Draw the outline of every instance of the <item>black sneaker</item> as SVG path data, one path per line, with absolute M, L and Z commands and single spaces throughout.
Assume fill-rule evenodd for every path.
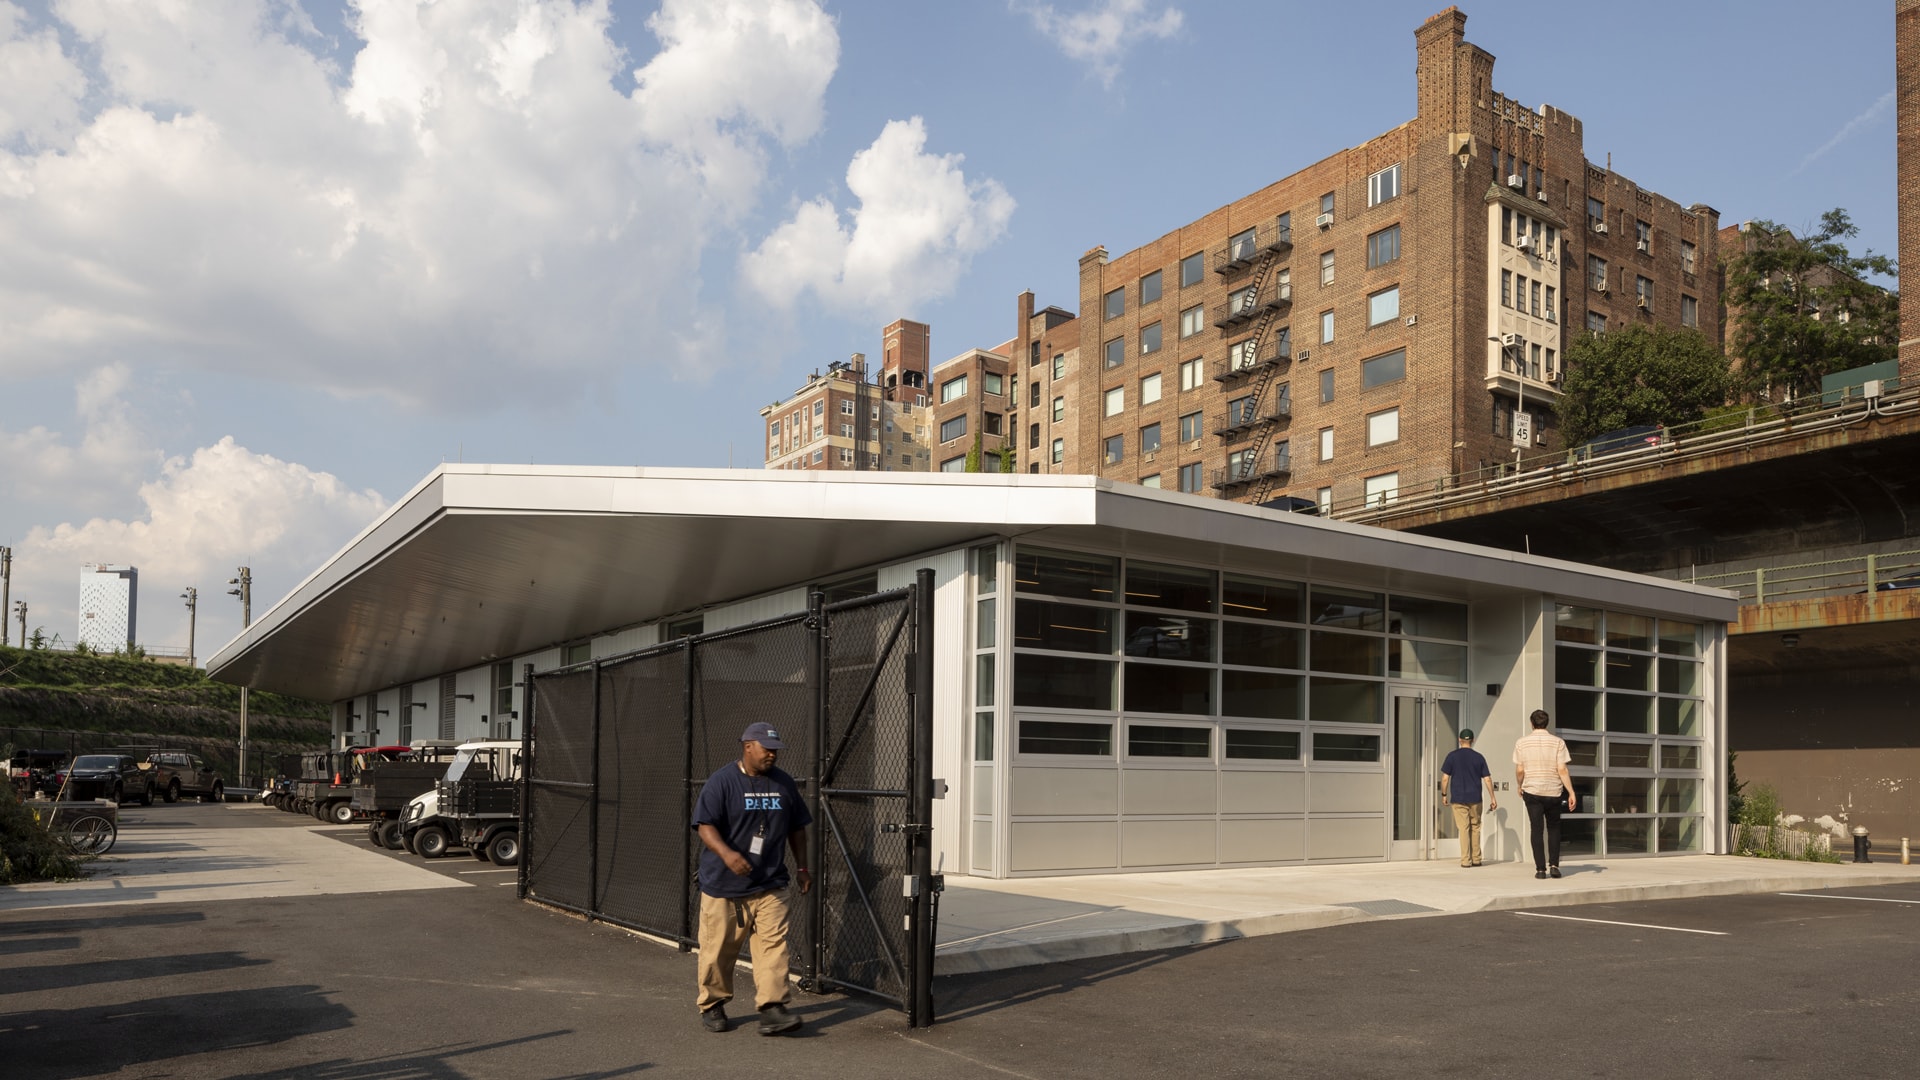
M 802 1024 L 802 1019 L 789 1012 L 784 1004 L 775 1003 L 763 1007 L 759 1010 L 760 1014 L 759 1034 L 769 1036 L 787 1033 L 799 1028 Z
M 1550 866 L 1548 873 L 1551 878 L 1558 879 L 1562 877 L 1561 869 L 1557 866 Z
M 723 1005 L 715 1005 L 701 1012 L 700 1016 L 703 1027 L 710 1032 L 721 1033 L 730 1030 L 730 1022 L 725 1013 Z
M 1545 879 L 1547 876 L 1547 872 L 1543 870 L 1536 870 L 1535 879 Z

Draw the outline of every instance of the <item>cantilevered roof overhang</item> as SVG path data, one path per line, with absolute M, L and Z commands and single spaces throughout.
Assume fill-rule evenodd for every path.
M 1578 602 L 1724 622 L 1736 619 L 1737 602 L 1731 593 L 1615 571 L 1079 476 L 913 474 L 464 465 L 443 465 L 211 659 L 208 673 L 222 681 L 322 700 L 337 700 L 534 651 L 616 628 L 786 588 L 979 540 L 1010 536 L 1119 549 L 1140 556 L 1260 567 L 1279 574 L 1469 599 L 1538 592 Z

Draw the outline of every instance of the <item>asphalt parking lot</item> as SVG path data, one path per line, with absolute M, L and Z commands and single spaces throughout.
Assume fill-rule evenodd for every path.
M 711 1036 L 694 1019 L 692 958 L 668 947 L 515 900 L 512 874 L 460 854 L 428 863 L 403 853 L 376 853 L 360 830 L 253 807 L 180 804 L 124 811 L 122 844 L 168 828 L 301 830 L 339 846 L 342 865 L 395 859 L 398 885 L 381 892 L 271 896 L 169 904 L 163 890 L 142 901 L 0 912 L 0 1075 L 11 1078 L 147 1077 L 292 1078 L 591 1078 L 663 1073 L 862 1077 L 1256 1075 L 1906 1076 L 1919 1045 L 1913 970 L 1920 940 L 1920 884 L 1372 921 L 1216 945 L 937 980 L 938 1025 L 909 1033 L 898 1014 L 858 998 L 795 996 L 807 1026 L 799 1038 L 760 1039 L 749 1026 Z

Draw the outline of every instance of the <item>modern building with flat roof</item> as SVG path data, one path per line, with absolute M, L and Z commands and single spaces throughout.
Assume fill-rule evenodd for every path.
M 102 653 L 129 649 L 137 643 L 138 568 L 103 564 L 86 564 L 79 578 L 79 599 L 76 641 Z
M 437 703 L 444 737 L 488 735 L 525 706 L 509 675 L 524 663 L 543 670 L 804 610 L 809 591 L 899 588 L 924 567 L 934 570 L 934 770 L 950 789 L 935 805 L 936 866 L 985 877 L 1458 856 L 1451 817 L 1440 812 L 1435 771 L 1462 726 L 1472 727 L 1509 797 L 1511 748 L 1534 708 L 1550 708 L 1572 748 L 1581 812 L 1566 819 L 1569 858 L 1725 850 L 1725 627 L 1737 603 L 1720 590 L 1085 477 L 448 465 L 434 472 L 209 661 L 209 674 L 223 681 L 336 702 L 335 736 L 359 742 L 351 717 Z M 1488 825 L 1488 858 L 1526 859 L 1525 817 L 1515 796 Z

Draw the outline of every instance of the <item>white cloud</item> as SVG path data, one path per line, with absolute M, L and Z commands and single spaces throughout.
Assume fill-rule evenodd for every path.
M 197 0 L 187 5 L 64 0 L 41 25 L 11 5 L 0 6 L 0 278 L 0 377 L 94 368 L 108 362 L 265 375 L 334 391 L 448 405 L 462 396 L 495 401 L 545 386 L 588 392 L 637 359 L 631 345 L 684 324 L 702 305 L 696 267 L 706 246 L 751 208 L 765 181 L 767 149 L 808 139 L 820 128 L 825 89 L 839 61 L 838 31 L 814 0 L 668 0 L 648 22 L 662 48 L 637 69 L 612 37 L 608 0 L 355 0 L 348 15 L 359 41 L 343 71 L 297 6 L 285 0 Z
M 791 219 L 774 230 L 742 263 L 743 278 L 764 296 L 784 307 L 792 307 L 806 290 L 830 307 L 866 315 L 896 314 L 951 291 L 971 257 L 1002 237 L 1016 204 L 1001 184 L 991 179 L 969 181 L 960 168 L 963 156 L 927 154 L 925 122 L 916 118 L 888 123 L 874 143 L 854 156 L 847 171 L 847 189 L 859 204 L 844 213 L 825 197 L 802 204 Z
M 1068 57 L 1083 64 L 1110 89 L 1119 73 L 1122 59 L 1137 44 L 1148 39 L 1168 39 L 1174 37 L 1184 25 L 1184 13 L 1171 5 L 1150 12 L 1147 0 L 1097 0 L 1090 8 L 1064 13 L 1050 4 L 1035 4 L 1011 0 L 1012 8 L 1025 11 L 1040 34 L 1049 38 Z

